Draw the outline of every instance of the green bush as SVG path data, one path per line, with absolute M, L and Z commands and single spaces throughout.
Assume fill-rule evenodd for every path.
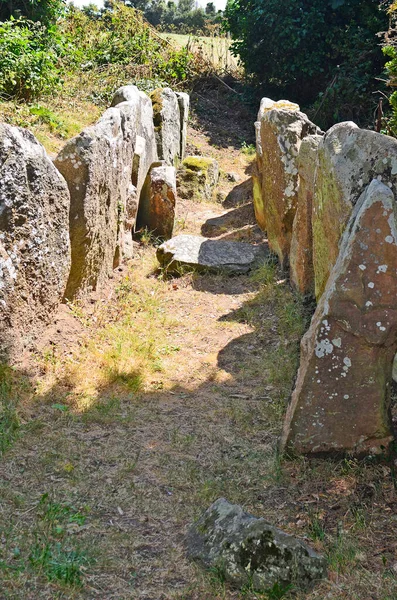
M 354 118 L 360 123 L 372 116 L 373 98 L 372 93 L 379 84 L 374 80 L 382 71 L 384 63 L 376 33 L 387 28 L 388 20 L 386 12 L 380 9 L 378 2 L 373 0 L 265 0 L 229 0 L 226 11 L 227 27 L 234 37 L 234 52 L 239 55 L 246 69 L 262 92 L 275 97 L 285 96 L 307 107 L 315 103 L 319 124 L 325 127 L 336 121 Z
M 75 9 L 71 9 L 62 27 L 65 36 L 64 55 L 64 62 L 74 69 L 81 68 L 88 70 L 115 64 L 127 66 L 146 67 L 147 71 L 146 76 L 153 78 L 159 78 L 171 84 L 176 81 L 181 81 L 185 79 L 191 74 L 190 70 L 191 56 L 186 48 L 178 49 L 171 46 L 157 35 L 145 21 L 141 12 L 126 6 L 122 2 L 111 1 L 108 9 L 95 18 L 91 18 L 86 12 Z
M 389 29 L 385 36 L 385 46 L 383 49 L 384 54 L 389 60 L 386 64 L 386 72 L 388 76 L 388 82 L 393 91 L 388 98 L 391 111 L 391 116 L 388 115 L 384 123 L 385 129 L 387 133 L 397 137 L 397 63 L 397 41 L 395 35 L 395 31 L 397 11 L 397 2 L 393 2 L 388 11 L 390 15 L 391 21 Z
M 30 101 L 45 93 L 53 90 L 59 82 L 59 71 L 58 67 L 59 41 L 56 30 L 48 29 L 40 24 L 24 20 L 11 20 L 0 24 L 0 95 L 4 100 L 13 97 Z
M 17 19 L 23 17 L 29 20 L 40 22 L 43 24 L 48 25 L 55 23 L 62 14 L 65 6 L 65 0 L 0 0 L 0 21 L 4 21 L 12 18 Z

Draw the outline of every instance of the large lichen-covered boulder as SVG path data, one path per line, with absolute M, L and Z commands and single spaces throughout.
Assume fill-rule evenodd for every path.
M 0 123 L 0 302 L 1 306 L 0 327 L 0 354 L 3 359 L 19 351 L 24 343 L 29 343 L 51 319 L 64 294 L 70 267 L 69 218 L 70 197 L 66 183 L 47 155 L 44 148 L 29 131 Z
M 179 156 L 180 160 L 183 160 L 185 156 L 187 140 L 187 130 L 189 114 L 190 102 L 190 98 L 188 94 L 183 92 L 176 92 L 176 96 L 177 96 L 180 115 L 180 152 Z
M 308 135 L 319 133 L 319 129 L 308 119 L 306 115 L 297 110 L 294 105 L 280 107 L 270 105 L 271 101 L 263 99 L 259 113 L 260 119 L 260 130 L 257 136 L 257 148 L 259 136 L 260 142 L 261 154 L 258 165 L 261 178 L 260 184 L 263 201 L 263 221 L 266 226 L 270 248 L 278 255 L 280 262 L 284 267 L 288 264 L 292 232 L 292 227 L 297 205 L 298 179 L 298 170 L 296 162 L 302 139 Z
M 282 440 L 282 447 L 301 453 L 334 453 L 373 454 L 387 447 L 393 438 L 389 409 L 393 359 L 397 346 L 397 206 L 392 190 L 376 179 L 366 189 L 356 204 L 350 221 L 343 235 L 338 258 L 312 320 L 311 325 L 301 343 L 301 361 L 296 386 L 287 412 Z
M 355 204 L 365 188 L 375 177 L 391 188 L 396 197 L 397 193 L 397 141 L 387 136 L 370 131 L 359 129 L 352 121 L 335 125 L 325 135 L 319 146 L 319 157 L 313 206 L 313 255 L 316 297 L 319 299 L 325 288 L 330 272 L 338 257 L 340 240 Z
M 175 215 L 176 193 L 176 171 L 174 167 L 163 165 L 155 166 L 159 163 L 155 164 L 148 175 L 142 192 L 137 220 L 137 229 L 146 228 L 155 236 L 166 241 L 172 237 Z
M 222 272 L 230 274 L 244 274 L 256 267 L 266 258 L 266 252 L 264 246 L 256 246 L 243 242 L 220 240 L 211 240 L 204 237 L 186 234 L 181 234 L 162 244 L 157 251 L 157 257 L 160 264 L 169 273 L 182 274 L 186 269 L 191 270 L 217 272 Z
M 219 179 L 219 167 L 218 162 L 214 159 L 209 157 L 195 156 L 187 156 L 183 161 L 178 171 L 177 178 L 178 194 L 181 198 L 192 199 L 199 201 L 210 201 L 213 197 L 215 188 Z
M 153 108 L 153 115 L 158 155 L 159 159 L 164 161 L 171 166 L 175 166 L 179 163 L 181 148 L 181 131 L 180 110 L 177 95 L 169 88 L 159 88 L 152 92 L 150 96 Z
M 325 559 L 304 542 L 287 534 L 268 523 L 262 518 L 257 518 L 243 511 L 241 506 L 231 504 L 222 497 L 212 504 L 209 508 L 189 530 L 187 538 L 187 551 L 190 558 L 203 564 L 205 567 L 215 569 L 222 574 L 227 581 L 237 587 L 242 587 L 248 584 L 257 590 L 268 591 L 276 586 L 281 589 L 291 586 L 302 589 L 308 589 L 316 582 L 325 577 L 327 572 Z
M 96 124 L 86 129 L 79 135 L 68 142 L 55 160 L 55 164 L 67 181 L 71 197 L 70 218 L 70 234 L 72 258 L 72 265 L 65 295 L 70 300 L 78 294 L 96 289 L 105 283 L 112 271 L 119 263 L 123 254 L 124 223 L 126 208 L 131 214 L 131 203 L 136 203 L 136 193 L 131 184 L 131 176 L 136 136 L 136 121 L 139 117 L 139 104 L 128 102 L 113 108 L 108 109 Z
M 290 275 L 292 284 L 303 295 L 314 295 L 314 273 L 312 248 L 313 244 L 312 225 L 312 208 L 315 185 L 315 180 L 318 157 L 318 147 L 322 139 L 320 135 L 314 135 L 303 138 L 297 158 L 297 165 L 299 176 L 299 184 L 297 198 L 297 208 L 293 224 L 290 255 Z

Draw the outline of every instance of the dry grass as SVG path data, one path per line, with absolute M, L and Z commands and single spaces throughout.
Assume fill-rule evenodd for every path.
M 317 548 L 329 555 L 331 578 L 306 597 L 311 600 L 348 598 L 390 600 L 396 597 L 397 581 L 393 568 L 396 549 L 393 515 L 395 500 L 389 471 L 385 466 L 353 461 L 280 460 L 276 448 L 282 417 L 296 367 L 298 342 L 306 319 L 306 310 L 270 262 L 251 278 L 192 275 L 168 282 L 153 276 L 153 249 L 143 249 L 129 272 L 117 283 L 114 297 L 86 318 L 84 307 L 72 307 L 86 329 L 86 341 L 70 356 L 51 351 L 38 358 L 41 373 L 31 387 L 19 373 L 3 376 L 9 395 L 13 381 L 21 391 L 18 411 L 19 434 L 5 454 L 1 465 L 0 560 L 3 588 L 1 598 L 157 598 L 186 600 L 254 598 L 268 597 L 248 590 L 233 592 L 213 573 L 206 574 L 185 559 L 183 541 L 186 526 L 215 499 L 223 495 L 292 533 L 308 537 Z
M 187 47 L 190 52 L 202 54 L 204 58 L 212 64 L 218 70 L 226 70 L 239 71 L 238 59 L 231 53 L 230 48 L 232 43 L 231 39 L 225 37 L 211 36 L 198 36 L 181 34 L 161 33 L 161 37 L 175 43 L 176 47 Z

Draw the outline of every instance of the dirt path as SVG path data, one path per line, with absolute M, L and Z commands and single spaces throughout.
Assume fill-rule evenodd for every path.
M 73 306 L 43 342 L 43 352 L 36 357 L 35 378 L 13 370 L 2 393 L 20 399 L 18 410 L 21 426 L 8 436 L 11 443 L 0 465 L 0 599 L 83 599 L 202 600 L 279 597 L 230 590 L 216 572 L 206 573 L 186 560 L 183 544 L 187 525 L 220 495 L 244 505 L 247 509 L 296 534 L 309 536 L 316 547 L 324 549 L 325 540 L 336 545 L 331 568 L 334 576 L 310 595 L 310 599 L 339 598 L 392 598 L 393 586 L 384 574 L 396 548 L 393 532 L 381 516 L 395 507 L 391 483 L 379 464 L 362 470 L 356 461 L 337 463 L 291 461 L 282 468 L 276 449 L 283 413 L 296 369 L 298 342 L 305 325 L 305 311 L 274 267 L 266 266 L 253 277 L 190 275 L 167 281 L 157 274 L 153 247 L 140 247 L 133 262 L 121 271 L 104 298 L 92 298 L 89 306 Z M 190 130 L 190 148 L 218 159 L 224 172 L 235 172 L 242 180 L 234 184 L 223 177 L 220 188 L 224 204 L 179 202 L 177 230 L 258 242 L 261 235 L 254 222 L 248 184 L 250 157 L 241 152 L 239 141 L 229 142 L 230 129 L 210 130 L 206 119 Z M 365 554 L 372 525 L 382 538 L 383 553 L 374 557 Z M 371 504 L 367 531 L 359 528 L 360 509 Z

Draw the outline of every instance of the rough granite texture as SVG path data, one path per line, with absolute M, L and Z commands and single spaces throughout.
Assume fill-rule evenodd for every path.
M 292 284 L 302 295 L 314 296 L 314 274 L 313 259 L 312 210 L 318 155 L 318 147 L 322 139 L 320 135 L 314 135 L 303 138 L 297 158 L 297 165 L 299 176 L 299 183 L 297 199 L 297 208 L 293 224 L 290 254 L 290 275 Z
M 242 242 L 212 240 L 199 236 L 183 234 L 175 237 L 161 245 L 157 251 L 157 257 L 161 265 L 166 268 L 168 272 L 181 272 L 185 268 L 193 268 L 198 270 L 223 271 L 233 274 L 247 273 L 266 257 L 266 250 L 261 246 L 255 246 Z
M 260 119 L 260 131 L 257 135 L 257 145 L 262 153 L 258 155 L 258 164 L 261 179 L 260 184 L 263 200 L 263 222 L 266 226 L 270 248 L 277 254 L 282 267 L 288 266 L 293 222 L 297 206 L 298 188 L 298 178 L 297 157 L 302 139 L 308 135 L 321 132 L 304 114 L 295 109 L 295 105 L 282 107 L 271 107 L 268 100 L 269 107 L 265 109 L 265 104 L 262 100 L 261 108 L 259 112 Z
M 352 453 L 357 455 L 378 452 L 387 447 L 393 438 L 389 410 L 393 360 L 397 347 L 397 248 L 396 201 L 391 189 L 375 178 L 357 202 L 348 225 L 343 235 L 338 258 L 314 315 L 309 329 L 301 342 L 301 361 L 296 384 L 287 413 L 282 439 L 282 447 L 302 453 Z
M 154 236 L 163 240 L 167 240 L 172 237 L 175 215 L 176 193 L 176 171 L 174 167 L 163 165 L 152 167 L 142 192 L 137 222 L 137 229 L 147 228 Z
M 352 121 L 335 125 L 325 135 L 319 147 L 319 159 L 317 172 L 315 193 L 313 201 L 313 258 L 315 274 L 315 289 L 318 300 L 325 288 L 330 272 L 338 257 L 340 240 L 351 214 L 353 207 L 364 190 L 373 179 L 377 178 L 393 190 L 395 197 L 397 197 L 397 140 L 375 132 L 359 129 Z
M 136 86 L 128 85 L 120 88 L 116 91 L 112 101 L 112 105 L 123 111 L 126 101 L 130 105 L 132 104 L 136 106 L 136 118 L 135 125 L 136 137 L 134 145 L 134 154 L 132 167 L 131 182 L 136 189 L 136 212 L 141 192 L 151 166 L 154 162 L 158 161 L 158 157 L 153 118 L 153 109 L 151 99 L 144 93 L 139 90 Z M 131 218 L 135 219 L 135 215 Z
M 189 114 L 190 104 L 190 98 L 188 94 L 183 92 L 176 92 L 180 114 L 180 152 L 179 157 L 181 161 L 185 158 L 185 154 L 187 141 L 187 130 Z
M 152 92 L 150 96 L 153 108 L 153 115 L 158 155 L 159 159 L 164 161 L 171 166 L 177 166 L 180 160 L 181 144 L 181 132 L 180 109 L 177 96 L 170 88 L 161 88 Z
M 0 329 L 0 353 L 3 358 L 18 353 L 25 344 L 30 344 L 50 320 L 63 297 L 70 268 L 70 247 L 68 230 L 70 199 L 67 184 L 47 155 L 44 148 L 29 131 L 0 123 L 0 302 L 1 306 Z
M 212 158 L 199 156 L 187 156 L 183 161 L 177 175 L 178 195 L 182 198 L 189 199 L 191 198 L 197 201 L 204 200 L 211 200 L 214 194 L 214 191 L 219 179 L 219 166 L 216 160 Z
M 131 183 L 132 167 L 136 137 L 136 121 L 139 117 L 139 104 L 127 102 L 107 110 L 95 125 L 87 128 L 79 135 L 68 142 L 55 160 L 55 164 L 68 183 L 71 198 L 70 217 L 70 234 L 72 257 L 72 265 L 65 295 L 69 300 L 87 291 L 96 289 L 105 283 L 112 271 L 120 262 L 122 257 L 125 233 L 124 228 L 126 218 L 131 222 L 136 205 L 136 192 Z
M 277 584 L 282 588 L 293 585 L 301 589 L 309 589 L 318 581 L 326 577 L 327 571 L 325 559 L 304 542 L 293 537 L 274 527 L 261 518 L 257 518 L 243 511 L 241 506 L 232 504 L 222 498 L 214 502 L 198 521 L 191 526 L 187 536 L 187 551 L 189 558 L 201 562 L 205 567 L 220 570 L 227 581 L 237 587 L 251 584 L 254 589 L 263 591 L 270 590 Z

